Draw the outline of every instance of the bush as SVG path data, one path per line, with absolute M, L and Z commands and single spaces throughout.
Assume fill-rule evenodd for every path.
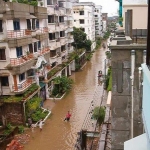
M 18 130 L 19 134 L 25 133 L 24 132 L 24 126 L 18 126 Z
M 99 126 L 100 125 L 104 122 L 105 114 L 105 108 L 101 106 L 102 107 L 97 106 L 99 107 L 95 107 L 92 115 L 93 116 L 91 117 L 99 122 Z
M 108 72 L 106 78 L 106 87 L 107 91 L 111 91 L 112 87 L 112 72 L 111 67 L 109 67 Z

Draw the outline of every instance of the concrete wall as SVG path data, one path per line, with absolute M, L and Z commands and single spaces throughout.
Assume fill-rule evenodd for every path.
M 131 135 L 131 77 L 130 79 L 131 73 L 131 50 L 135 50 L 135 68 L 134 73 L 133 94 L 133 117 L 134 115 L 133 122 L 133 135 L 134 137 L 140 135 L 143 131 L 142 126 L 143 126 L 142 122 L 141 111 L 141 94 L 139 91 L 139 71 L 138 69 L 144 61 L 143 58 L 145 56 L 143 53 L 144 48 L 146 49 L 146 44 L 143 48 L 139 48 L 139 45 L 134 45 L 130 44 L 132 45 L 117 45 L 114 47 L 110 47 L 111 51 L 112 69 L 112 109 L 111 116 L 112 130 L 111 128 L 112 136 L 112 150 L 123 150 L 123 146 L 124 142 L 130 139 Z M 114 41 L 111 42 L 114 43 Z
M 125 28 L 125 18 L 126 20 L 125 16 L 125 12 L 127 12 L 127 10 L 131 10 L 133 11 L 132 18 L 133 18 L 132 25 L 132 29 L 147 29 L 147 16 L 148 18 L 147 14 L 148 8 L 147 4 L 142 4 L 144 5 L 123 5 L 123 25 Z
M 6 122 L 9 123 L 13 124 L 14 125 L 20 125 L 25 123 L 24 118 L 24 113 L 23 104 L 21 103 L 4 103 L 0 108 L 0 110 L 3 112 L 0 114 L 0 118 L 2 118 L 2 116 L 4 117 Z

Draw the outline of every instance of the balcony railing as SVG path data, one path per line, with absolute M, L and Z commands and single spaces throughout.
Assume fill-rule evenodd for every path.
M 34 78 L 31 78 L 27 79 L 23 82 L 21 84 L 17 84 L 17 86 L 16 88 L 13 84 L 13 88 L 14 92 L 20 92 L 28 88 L 31 84 L 35 83 L 35 79 Z
M 43 28 L 39 28 L 34 30 L 23 29 L 19 30 L 7 30 L 7 37 L 10 38 L 19 38 L 23 37 L 31 35 L 29 36 L 31 36 L 33 31 L 35 31 L 37 33 L 44 33 L 48 32 L 48 27 L 41 27 Z
M 33 57 L 33 53 L 28 54 L 30 55 L 25 55 L 18 58 L 10 58 L 10 62 L 11 66 L 17 66 L 22 64 L 32 59 L 33 59 L 34 55 Z
M 33 53 L 29 53 L 31 54 L 20 56 L 22 57 L 16 58 L 10 58 L 10 62 L 11 66 L 16 66 L 21 65 L 27 62 L 28 61 L 33 59 L 34 58 L 34 54 Z M 43 48 L 40 50 L 38 52 L 39 55 L 42 55 L 47 53 L 50 52 L 50 48 L 48 47 L 44 47 L 46 48 Z
M 48 47 L 46 47 L 42 49 L 41 50 L 39 53 L 41 55 L 45 54 L 49 52 L 50 52 L 50 48 Z

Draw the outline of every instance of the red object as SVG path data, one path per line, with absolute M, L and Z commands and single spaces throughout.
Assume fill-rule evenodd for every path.
M 66 116 L 66 118 L 70 118 L 71 116 L 71 114 L 69 112 Z

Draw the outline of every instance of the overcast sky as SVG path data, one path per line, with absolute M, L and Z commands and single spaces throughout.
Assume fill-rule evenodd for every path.
M 101 5 L 102 7 L 102 12 L 108 13 L 108 16 L 112 16 L 117 15 L 117 12 L 119 8 L 119 3 L 117 1 L 113 0 L 79 0 L 79 2 L 93 2 L 97 5 Z

